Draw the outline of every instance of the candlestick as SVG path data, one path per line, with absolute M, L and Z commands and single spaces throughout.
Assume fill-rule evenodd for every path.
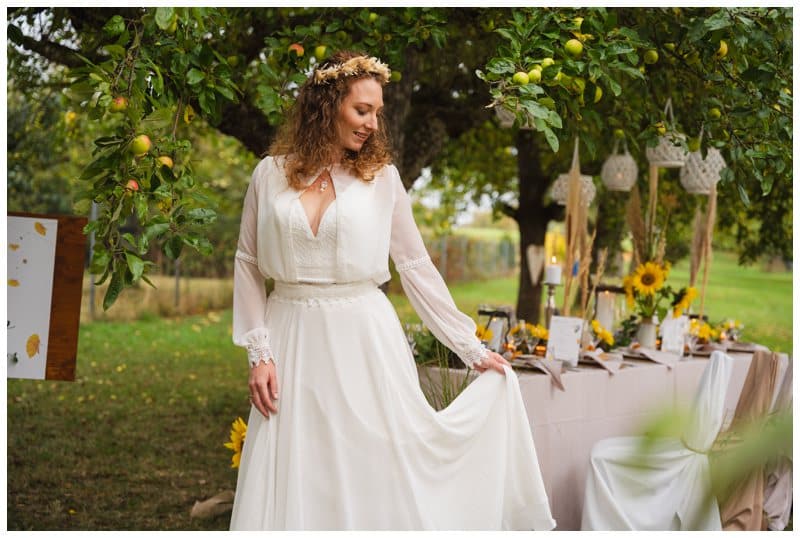
M 547 287 L 547 296 L 545 308 L 545 327 L 549 329 L 552 316 L 558 313 L 555 302 L 555 285 L 550 283 L 546 283 Z
M 558 285 L 561 283 L 561 279 L 562 269 L 560 265 L 556 263 L 556 259 L 553 255 L 550 265 L 549 263 L 545 268 L 545 274 L 544 283 L 550 285 Z

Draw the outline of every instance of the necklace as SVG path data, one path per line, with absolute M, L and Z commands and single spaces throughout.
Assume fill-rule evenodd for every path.
M 328 185 L 328 180 L 326 179 L 324 177 L 320 183 L 319 189 L 322 193 L 323 192 L 327 189 Z

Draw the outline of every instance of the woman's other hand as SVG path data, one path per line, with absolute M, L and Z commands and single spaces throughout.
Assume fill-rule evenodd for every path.
M 487 351 L 485 358 L 482 359 L 473 363 L 473 368 L 480 373 L 482 373 L 490 369 L 494 370 L 504 375 L 505 375 L 504 365 L 510 366 L 510 363 L 498 353 L 491 351 Z
M 268 362 L 259 361 L 250 371 L 249 381 L 250 401 L 268 420 L 270 413 L 276 414 L 278 410 L 277 405 L 278 393 L 279 395 L 276 367 L 271 358 Z

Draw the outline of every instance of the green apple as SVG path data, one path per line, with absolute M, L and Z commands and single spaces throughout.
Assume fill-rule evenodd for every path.
M 602 98 L 603 94 L 603 89 L 599 86 L 595 86 L 595 88 L 594 103 L 598 103 Z
M 714 119 L 718 119 L 722 116 L 720 109 L 717 107 L 713 107 L 709 110 L 708 114 L 710 118 Z
M 143 134 L 135 137 L 131 144 L 131 150 L 135 156 L 139 157 L 144 155 L 148 153 L 150 149 L 152 144 L 150 139 L 147 135 Z
M 226 62 L 232 67 L 236 67 L 237 66 L 239 62 L 239 58 L 235 55 L 231 55 L 226 58 Z
M 121 112 L 127 109 L 128 105 L 128 99 L 123 96 L 116 96 L 112 101 L 109 108 L 112 112 Z
M 325 45 L 319 45 L 315 47 L 314 51 L 314 55 L 317 60 L 320 61 L 324 60 L 326 54 L 327 48 Z
M 391 70 L 390 80 L 394 82 L 399 82 L 402 78 L 402 72 L 397 70 Z
M 573 20 L 574 25 L 577 30 L 580 30 L 581 28 L 582 23 L 584 19 L 583 17 L 575 17 Z
M 368 18 L 369 22 L 374 23 L 379 17 L 379 15 L 378 14 L 374 12 L 370 12 L 368 16 Z
M 298 57 L 302 57 L 304 54 L 304 50 L 303 46 L 297 43 L 292 43 L 288 48 L 288 53 L 294 52 L 297 56 Z
M 534 67 L 528 73 L 529 81 L 533 83 L 537 84 L 541 81 L 542 75 L 541 69 Z
M 666 127 L 663 122 L 664 121 L 660 121 L 655 124 L 656 131 L 662 136 L 666 134 Z
M 70 126 L 76 121 L 77 117 L 77 113 L 73 111 L 67 111 L 65 115 L 65 125 Z
M 656 63 L 659 58 L 658 52 L 654 49 L 648 49 L 644 54 L 644 62 L 651 65 Z
M 583 45 L 580 40 L 574 38 L 567 41 L 564 47 L 567 53 L 572 57 L 577 59 L 582 55 L 583 49 Z
M 620 128 L 616 128 L 613 132 L 614 137 L 618 139 L 623 139 L 625 138 L 625 134 L 624 130 Z
M 138 182 L 134 179 L 129 179 L 126 184 L 125 188 L 129 191 L 135 192 L 139 190 L 139 186 Z
M 672 42 L 669 42 L 664 44 L 664 48 L 670 51 L 674 51 L 676 47 L 676 44 Z
M 529 83 L 529 77 L 527 73 L 522 71 L 518 71 L 513 75 L 512 80 L 515 84 L 521 85 L 525 85 Z
M 691 152 L 695 152 L 699 151 L 701 146 L 701 142 L 699 138 L 692 138 L 687 142 L 688 150 Z
M 552 57 L 547 57 L 542 60 L 541 64 L 543 68 L 545 68 L 554 64 L 555 64 L 555 62 Z
M 167 166 L 168 168 L 172 169 L 174 165 L 174 163 L 171 157 L 164 155 L 157 157 L 157 161 L 163 166 Z

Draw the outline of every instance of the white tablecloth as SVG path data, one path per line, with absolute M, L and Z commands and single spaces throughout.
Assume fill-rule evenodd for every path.
M 677 363 L 673 370 L 658 364 L 638 361 L 636 366 L 622 369 L 615 376 L 597 367 L 581 366 L 579 371 L 565 371 L 561 377 L 566 393 L 552 385 L 549 376 L 518 369 L 520 387 L 532 429 L 546 490 L 558 530 L 578 530 L 580 526 L 584 489 L 591 448 L 599 440 L 610 437 L 640 434 L 644 424 L 666 409 L 690 405 L 708 358 L 695 358 Z M 749 353 L 728 353 L 735 361 L 726 399 L 726 424 L 731 420 L 753 355 Z M 780 385 L 788 363 L 788 357 L 782 354 L 776 387 Z

